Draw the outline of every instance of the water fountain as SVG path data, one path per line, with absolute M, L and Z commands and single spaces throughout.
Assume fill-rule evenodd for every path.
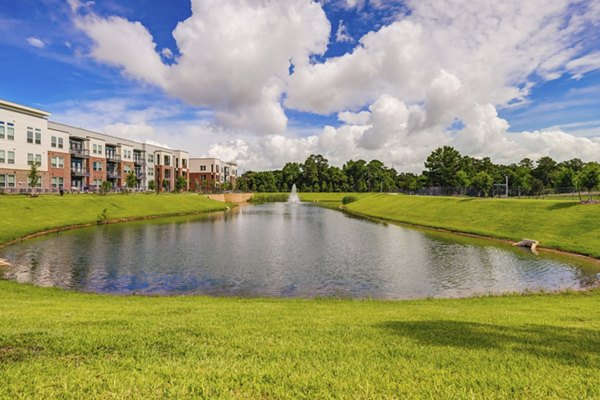
M 300 200 L 297 194 L 297 191 L 296 184 L 293 184 L 290 195 L 288 199 L 288 203 L 294 203 L 292 204 L 299 203 L 300 203 Z

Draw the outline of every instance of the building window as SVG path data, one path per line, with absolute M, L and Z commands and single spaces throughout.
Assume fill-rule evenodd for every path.
M 8 187 L 13 189 L 16 185 L 16 180 L 15 175 L 0 175 L 0 188 Z
M 34 135 L 33 128 L 29 127 L 27 127 L 27 143 L 33 143 L 34 139 Z
M 164 165 L 166 166 L 170 166 L 171 163 L 170 156 L 165 155 L 164 158 Z
M 5 156 L 5 152 L 4 150 L 0 150 L 0 163 L 5 163 L 6 161 Z
M 64 183 L 64 178 L 62 177 L 53 177 L 52 180 L 52 188 L 58 188 L 63 187 Z
M 12 123 L 7 123 L 7 139 L 10 140 L 14 140 L 14 124 Z
M 8 151 L 7 154 L 7 163 L 10 164 L 15 164 L 15 152 L 13 151 Z
M 200 171 L 206 171 L 206 165 L 201 165 L 200 167 Z
M 63 138 L 58 138 L 58 148 L 62 149 L 64 144 Z
M 102 162 L 95 162 L 97 161 L 93 162 L 93 170 L 96 171 L 102 171 Z
M 51 136 L 51 147 L 56 148 L 57 146 L 57 137 L 53 136 Z
M 40 154 L 35 154 L 28 153 L 28 165 L 31 166 L 35 161 L 36 165 L 41 166 L 42 164 L 42 158 Z
M 5 139 L 6 128 L 5 123 L 4 121 L 0 121 L 0 139 Z
M 98 154 L 97 151 L 98 151 L 97 146 L 96 144 L 93 144 L 92 153 L 94 154 Z
M 104 182 L 100 179 L 95 179 L 94 181 L 94 185 L 98 187 L 102 186 L 102 182 Z
M 98 154 L 101 155 L 102 153 L 102 145 L 98 145 Z
M 148 157 L 148 161 L 149 163 L 153 163 L 154 161 L 154 156 L 151 154 L 149 154 Z
M 36 128 L 35 131 L 35 144 L 41 144 L 41 130 Z
M 148 176 L 154 176 L 154 173 L 152 169 L 149 169 L 148 172 Z
M 51 161 L 52 165 L 52 168 L 64 168 L 64 158 L 60 157 L 52 157 Z
M 164 173 L 164 178 L 166 179 L 170 179 L 170 172 L 172 171 L 168 170 L 165 170 Z

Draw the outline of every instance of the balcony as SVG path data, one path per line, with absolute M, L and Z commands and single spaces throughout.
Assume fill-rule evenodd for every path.
M 145 179 L 146 174 L 144 173 L 136 173 L 136 176 L 138 180 L 142 180 Z
M 121 177 L 118 171 L 107 171 L 107 178 L 110 179 L 120 179 Z
M 89 150 L 77 147 L 71 147 L 70 149 L 70 153 L 73 157 L 80 158 L 89 158 L 90 156 Z
M 75 177 L 88 177 L 89 175 L 88 169 L 84 167 L 72 166 L 71 169 L 71 175 Z
M 106 152 L 106 158 L 108 162 L 121 162 L 121 156 L 115 153 Z

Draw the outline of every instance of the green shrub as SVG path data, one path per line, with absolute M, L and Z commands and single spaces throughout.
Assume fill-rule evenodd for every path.
M 354 202 L 358 200 L 357 197 L 353 196 L 346 196 L 342 198 L 342 204 L 346 205 L 347 204 Z

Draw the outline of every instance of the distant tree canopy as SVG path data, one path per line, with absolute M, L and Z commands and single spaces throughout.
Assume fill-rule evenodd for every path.
M 244 191 L 273 192 L 288 192 L 294 183 L 301 192 L 380 192 L 399 191 L 409 193 L 425 188 L 438 187 L 455 187 L 461 194 L 469 188 L 473 195 L 488 195 L 495 184 L 504 184 L 507 176 L 511 188 L 520 193 L 540 194 L 546 191 L 577 187 L 589 191 L 597 189 L 600 184 L 600 168 L 596 162 L 586 163 L 577 158 L 559 163 L 547 156 L 536 161 L 526 158 L 510 165 L 494 164 L 489 157 L 479 158 L 461 155 L 459 151 L 449 146 L 445 146 L 436 149 L 426 158 L 424 171 L 420 174 L 405 172 L 398 173 L 394 168 L 387 167 L 380 160 L 349 160 L 341 168 L 330 165 L 327 159 L 318 154 L 310 155 L 303 163 L 289 162 L 280 170 L 255 172 L 248 171 L 239 177 L 237 187 Z

